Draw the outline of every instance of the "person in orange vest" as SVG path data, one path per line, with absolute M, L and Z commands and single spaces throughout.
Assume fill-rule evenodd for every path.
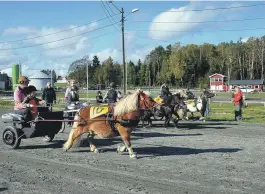
M 234 97 L 233 102 L 235 106 L 235 120 L 237 121 L 242 120 L 242 114 L 243 98 L 243 94 L 241 90 L 240 91 L 239 87 L 235 87 L 235 91 L 233 97 L 233 99 Z

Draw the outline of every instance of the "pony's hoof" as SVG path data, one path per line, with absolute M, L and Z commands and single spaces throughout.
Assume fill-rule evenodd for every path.
M 117 152 L 120 153 L 122 153 L 126 151 L 126 146 L 118 146 L 117 148 Z
M 134 153 L 130 155 L 130 158 L 133 159 L 137 159 L 137 154 Z

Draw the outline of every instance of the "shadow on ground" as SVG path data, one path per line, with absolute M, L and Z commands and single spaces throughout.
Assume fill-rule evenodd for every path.
M 133 133 L 133 136 L 136 137 L 152 138 L 153 137 L 174 137 L 189 136 L 197 136 L 204 135 L 200 133 L 190 134 L 174 134 L 170 133 L 170 134 L 155 132 L 148 132 L 144 133 L 136 132 L 138 133 Z
M 178 129 L 186 129 L 190 130 L 195 129 L 209 129 L 207 128 L 214 129 L 225 129 L 232 128 L 229 126 L 235 125 L 239 125 L 236 123 L 229 123 L 211 122 L 204 122 L 206 123 L 200 122 L 194 122 L 189 123 L 185 122 L 186 123 L 180 121 L 178 124 Z M 153 126 L 148 128 L 148 129 L 152 130 L 152 128 L 164 128 L 163 124 L 158 124 L 156 123 L 151 125 Z M 169 128 L 168 126 L 168 130 L 170 128 L 174 128 L 174 126 L 172 123 Z M 140 129 L 140 127 L 137 128 Z
M 50 148 L 54 149 L 58 148 L 62 148 L 63 144 L 67 141 L 61 140 L 55 140 L 53 141 L 48 143 L 48 141 L 46 144 L 42 145 L 34 145 L 34 142 L 33 140 L 32 143 L 33 145 L 30 145 L 20 146 L 20 149 L 43 149 Z
M 161 156 L 165 156 L 184 155 L 191 155 L 205 153 L 231 153 L 240 151 L 243 149 L 233 148 L 225 148 L 207 149 L 199 149 L 191 148 L 179 147 L 163 146 L 159 146 L 157 147 L 139 147 L 134 149 L 134 150 L 138 155 L 142 155 Z

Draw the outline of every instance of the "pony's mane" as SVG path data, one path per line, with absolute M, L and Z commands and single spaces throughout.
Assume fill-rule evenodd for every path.
M 125 96 L 117 102 L 116 103 L 114 107 L 114 115 L 116 116 L 120 116 L 127 113 L 135 111 L 138 109 L 138 95 L 141 91 L 142 90 L 137 90 L 137 91 L 131 94 L 129 94 Z

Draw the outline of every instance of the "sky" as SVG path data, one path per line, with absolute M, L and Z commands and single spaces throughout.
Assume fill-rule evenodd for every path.
M 121 16 L 119 12 L 113 5 L 108 2 L 94 1 L 78 2 L 0 2 L 0 71 L 10 74 L 11 72 L 10 68 L 12 64 L 22 63 L 22 73 L 29 76 L 39 69 L 55 69 L 58 75 L 66 75 L 69 65 L 75 60 L 88 56 L 92 59 L 94 55 L 98 56 L 101 62 L 105 60 L 110 56 L 117 62 L 122 62 L 122 53 Z M 260 1 L 240 2 L 235 1 L 219 2 L 209 2 L 153 1 L 137 1 L 133 2 L 123 1 L 112 1 L 119 8 L 124 8 L 126 18 L 125 25 L 125 39 L 126 61 L 132 60 L 134 63 L 139 59 L 144 60 L 145 56 L 158 45 L 166 46 L 180 41 L 182 45 L 191 44 L 197 44 L 210 43 L 217 44 L 226 41 L 237 41 L 241 37 L 245 42 L 250 37 L 260 37 L 265 35 L 265 3 Z M 236 7 L 248 5 L 263 4 L 259 6 L 231 9 L 208 10 L 223 7 Z M 137 7 L 139 11 L 131 13 Z M 204 10 L 202 11 L 189 11 L 191 10 Z

